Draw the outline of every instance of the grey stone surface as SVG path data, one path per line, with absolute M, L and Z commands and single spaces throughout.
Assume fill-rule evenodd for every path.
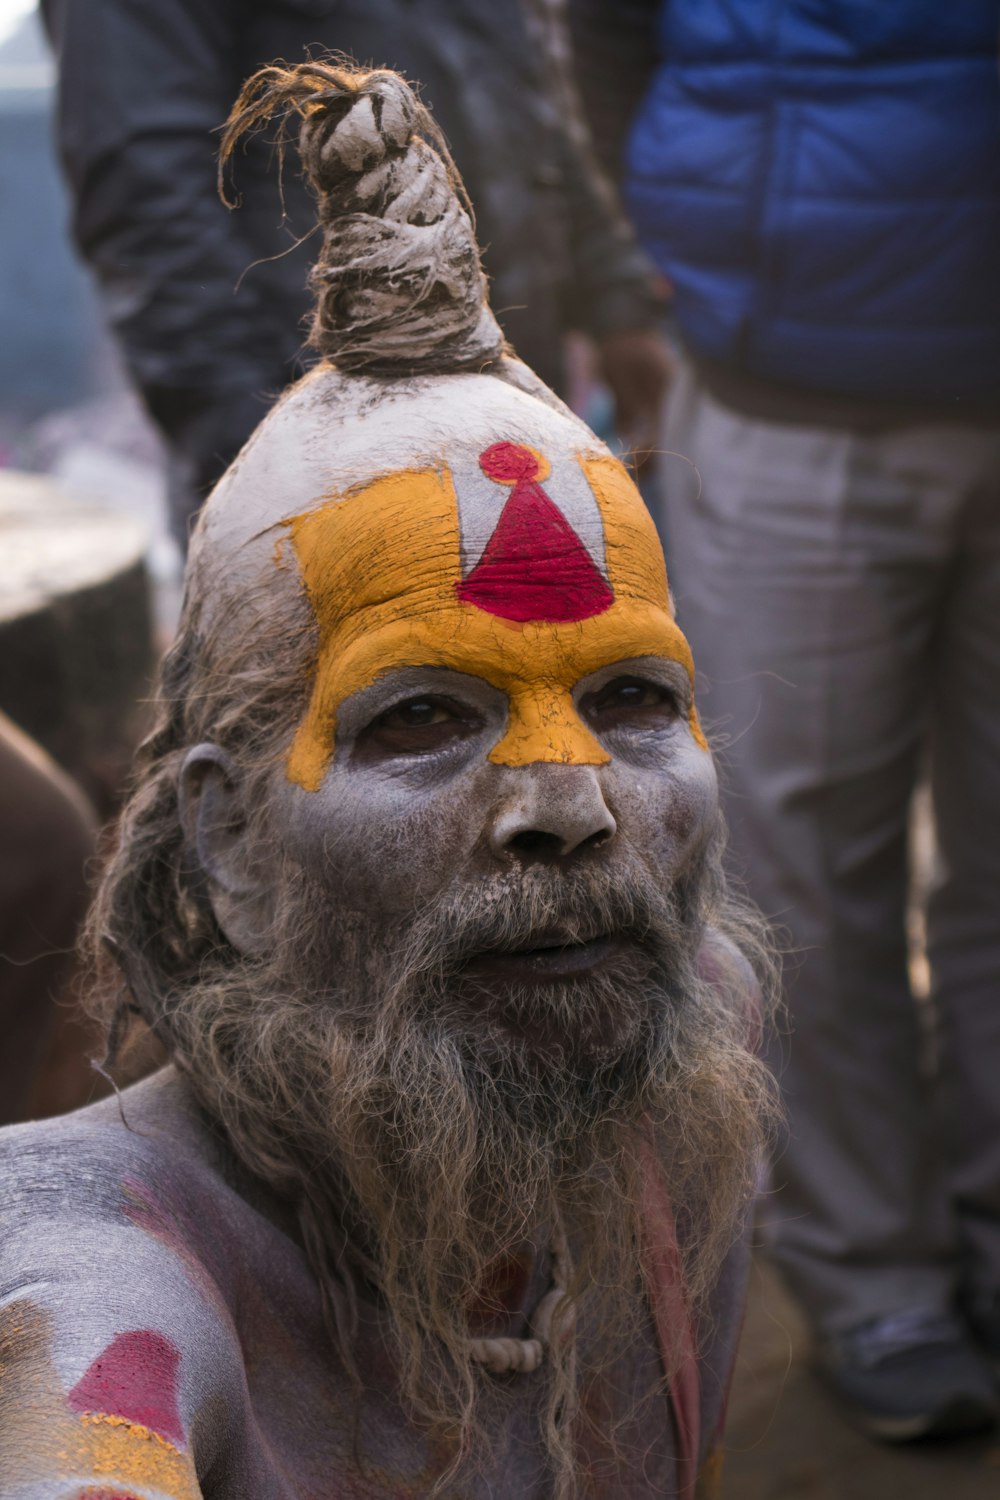
M 130 517 L 73 500 L 46 478 L 0 471 L 0 708 L 80 781 L 103 814 L 113 802 L 134 749 L 151 683 L 152 643 L 149 582 L 144 560 L 147 538 L 143 526 Z

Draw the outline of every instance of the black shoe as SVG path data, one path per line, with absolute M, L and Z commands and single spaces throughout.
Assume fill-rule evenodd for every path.
M 1000 1417 L 1000 1404 L 988 1366 L 973 1347 L 961 1321 L 945 1314 L 915 1310 L 872 1321 L 829 1339 L 819 1348 L 819 1369 L 853 1419 L 868 1435 L 887 1442 L 903 1443 L 925 1438 L 955 1436 L 986 1429 Z

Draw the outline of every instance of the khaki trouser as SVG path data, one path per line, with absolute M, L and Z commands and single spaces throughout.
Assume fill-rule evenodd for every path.
M 907 1308 L 947 1306 L 957 1287 L 1000 1290 L 1000 430 L 941 424 L 870 434 L 749 420 L 717 404 L 685 368 L 672 395 L 665 446 L 697 465 L 666 457 L 662 522 L 679 619 L 694 649 L 701 713 L 717 745 L 735 868 L 787 940 L 788 1035 L 776 1042 L 789 1118 L 788 1144 L 776 1162 L 770 1215 L 776 1256 L 814 1321 L 830 1331 Z M 942 1063 L 934 1091 L 921 1075 L 918 1017 L 908 984 L 904 924 L 907 889 L 906 835 L 910 795 L 929 750 L 941 864 L 927 923 Z

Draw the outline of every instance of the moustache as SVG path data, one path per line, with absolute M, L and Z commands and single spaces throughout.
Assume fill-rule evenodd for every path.
M 444 979 L 457 974 L 473 959 L 488 955 L 589 944 L 603 938 L 620 939 L 658 954 L 675 951 L 685 929 L 682 904 L 675 889 L 663 890 L 660 882 L 637 861 L 630 860 L 614 866 L 566 872 L 550 869 L 513 871 L 481 881 L 461 881 L 446 888 L 407 924 L 398 956 L 408 974 L 432 971 Z

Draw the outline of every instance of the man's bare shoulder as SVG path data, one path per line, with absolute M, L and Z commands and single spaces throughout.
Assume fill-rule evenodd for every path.
M 0 1129 L 0 1297 L 34 1269 L 84 1282 L 113 1281 L 119 1290 L 165 1253 L 203 1287 L 207 1275 L 218 1283 L 227 1300 L 252 1262 L 301 1261 L 289 1221 L 289 1211 L 241 1167 L 216 1126 L 202 1110 L 185 1080 L 173 1067 L 168 1067 L 118 1095 L 62 1117 Z
M 82 1213 L 97 1219 L 119 1198 L 123 1178 L 137 1171 L 146 1176 L 205 1178 L 226 1173 L 227 1155 L 181 1078 L 169 1067 L 117 1095 L 63 1116 L 0 1129 L 0 1172 L 4 1185 L 0 1223 L 27 1212 L 64 1218 Z
M 96 1310 L 115 1307 L 125 1322 L 143 1326 L 149 1316 L 172 1323 L 195 1303 L 218 1308 L 226 1298 L 213 1271 L 227 1264 L 226 1246 L 238 1233 L 241 1219 L 252 1212 L 224 1182 L 221 1151 L 182 1081 L 170 1068 L 120 1095 L 65 1116 L 0 1130 L 0 1305 L 26 1298 L 41 1304 L 68 1329 L 92 1321 Z M 205 1211 L 209 1203 L 217 1210 L 209 1219 Z
M 239 1189 L 237 1168 L 219 1137 L 174 1069 L 168 1069 L 119 1096 L 61 1118 L 0 1131 L 0 1428 L 0 1493 L 42 1497 L 57 1494 L 70 1468 L 95 1482 L 111 1473 L 132 1492 L 140 1478 L 172 1496 L 201 1496 L 195 1476 L 219 1462 L 241 1463 L 246 1390 L 241 1314 L 251 1307 L 253 1320 L 269 1331 L 302 1298 L 304 1263 L 295 1245 Z M 39 1410 L 55 1437 L 42 1443 L 36 1430 Z M 251 1493 L 245 1476 L 224 1494 Z

